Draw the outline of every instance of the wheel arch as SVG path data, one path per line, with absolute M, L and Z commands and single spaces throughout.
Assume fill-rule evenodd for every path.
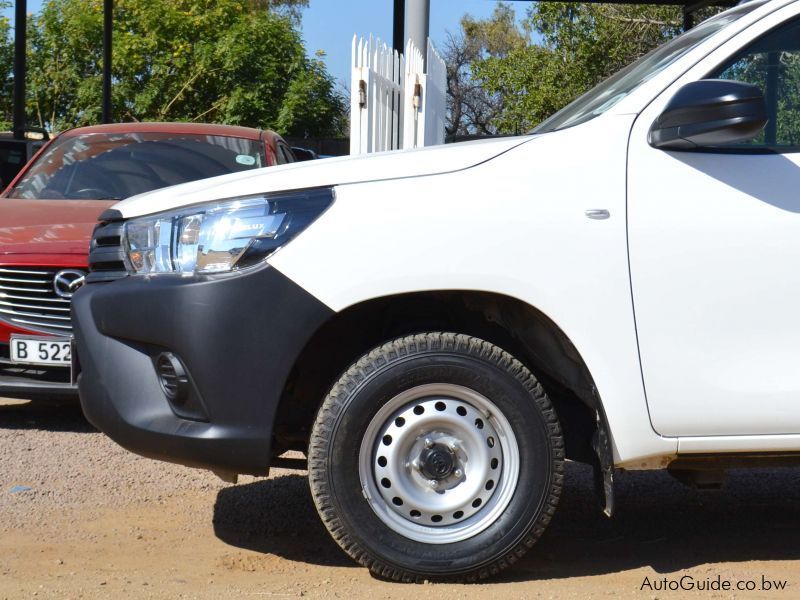
M 494 293 L 469 291 L 437 291 L 402 294 L 371 299 L 348 307 L 330 318 L 309 340 L 299 356 L 287 380 L 275 420 L 273 448 L 276 454 L 289 449 L 305 450 L 311 425 L 318 409 L 329 389 L 352 362 L 379 344 L 401 336 L 429 331 L 448 331 L 480 337 L 510 352 L 537 376 L 555 405 L 565 433 L 567 458 L 595 465 L 600 473 L 613 468 L 610 437 L 601 401 L 588 368 L 577 349 L 561 328 L 540 310 L 516 298 Z M 606 489 L 607 502 L 610 489 Z

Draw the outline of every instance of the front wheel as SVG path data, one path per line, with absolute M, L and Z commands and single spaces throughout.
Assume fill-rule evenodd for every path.
M 501 349 L 477 338 L 454 334 L 431 333 L 402 338 L 379 347 L 355 362 L 333 387 L 316 416 L 309 447 L 309 479 L 315 504 L 329 532 L 347 553 L 381 577 L 403 581 L 440 580 L 474 580 L 492 575 L 516 562 L 539 538 L 555 511 L 563 482 L 563 441 L 557 416 L 541 385 L 523 365 Z

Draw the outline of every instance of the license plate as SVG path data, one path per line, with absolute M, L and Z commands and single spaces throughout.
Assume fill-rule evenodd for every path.
M 39 365 L 71 367 L 71 342 L 69 338 L 49 338 L 12 336 L 10 342 L 10 357 L 12 362 L 18 364 Z

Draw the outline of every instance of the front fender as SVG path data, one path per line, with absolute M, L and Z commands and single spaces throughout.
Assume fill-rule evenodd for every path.
M 677 442 L 657 436 L 650 425 L 640 371 L 628 269 L 625 184 L 627 140 L 634 116 L 608 116 L 574 128 L 541 136 L 479 165 L 454 173 L 338 186 L 336 203 L 308 229 L 270 258 L 270 263 L 336 312 L 373 298 L 424 291 L 445 290 L 487 291 L 517 298 L 544 313 L 564 331 L 584 359 L 602 397 L 614 444 L 615 462 L 674 453 Z M 587 219 L 586 210 L 606 209 L 611 217 L 605 220 Z

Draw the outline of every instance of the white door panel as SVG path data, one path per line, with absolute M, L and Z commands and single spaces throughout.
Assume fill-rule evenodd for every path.
M 752 56 L 750 42 L 797 17 L 797 4 L 782 8 L 752 26 L 740 40 L 732 40 L 690 70 L 642 112 L 633 126 L 629 147 L 628 219 L 632 287 L 643 376 L 652 425 L 663 436 L 681 436 L 681 451 L 715 451 L 715 438 L 722 449 L 725 436 L 748 436 L 757 445 L 764 436 L 774 435 L 792 448 L 800 448 L 800 416 L 800 152 L 756 154 L 670 152 L 654 149 L 647 142 L 648 129 L 681 85 L 709 76 L 744 57 Z M 782 60 L 795 61 L 795 47 Z
M 669 153 L 642 146 L 631 152 L 629 223 L 632 282 L 644 378 L 653 425 L 661 435 L 716 435 L 800 432 L 800 251 L 800 164 L 795 155 L 750 155 Z

